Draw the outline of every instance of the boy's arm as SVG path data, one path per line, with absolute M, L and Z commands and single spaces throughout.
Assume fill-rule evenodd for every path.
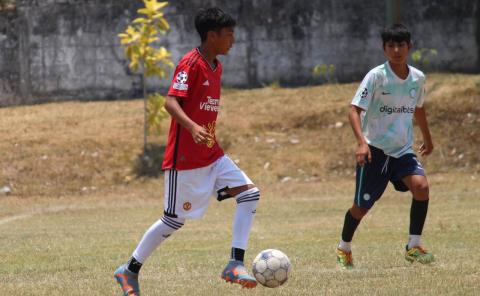
M 358 146 L 356 152 L 356 160 L 359 165 L 362 166 L 367 162 L 365 161 L 371 162 L 372 159 L 371 152 L 362 132 L 360 114 L 363 110 L 359 107 L 351 104 L 349 114 L 349 120 L 353 131 L 358 143 Z
M 164 107 L 168 112 L 176 121 L 178 123 L 192 134 L 193 139 L 196 144 L 203 144 L 207 142 L 211 137 L 211 136 L 203 127 L 199 125 L 189 118 L 180 105 L 179 100 L 181 99 L 167 95 Z
M 433 144 L 428 124 L 426 116 L 425 108 L 423 107 L 416 107 L 414 115 L 416 121 L 422 133 L 423 139 L 423 143 L 420 147 L 419 152 L 422 156 L 426 156 L 430 154 L 433 150 Z

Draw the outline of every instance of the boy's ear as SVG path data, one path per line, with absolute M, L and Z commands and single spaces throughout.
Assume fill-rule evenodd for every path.
M 208 31 L 207 34 L 207 40 L 214 40 L 217 36 L 217 32 L 216 32 L 212 30 L 210 31 Z

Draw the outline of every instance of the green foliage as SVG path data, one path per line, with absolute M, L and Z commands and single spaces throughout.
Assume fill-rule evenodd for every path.
M 120 36 L 122 44 L 126 46 L 125 55 L 130 62 L 129 67 L 133 71 L 143 70 L 146 77 L 157 76 L 162 79 L 166 76 L 166 67 L 173 67 L 173 64 L 170 59 L 170 54 L 164 47 L 156 48 L 151 45 L 159 40 L 156 34 L 160 33 L 164 34 L 166 30 L 161 30 L 157 29 L 155 24 L 147 23 L 149 21 L 153 21 L 143 18 L 138 18 L 133 21 L 134 25 L 129 26 L 124 33 L 118 35 Z
M 330 83 L 335 81 L 335 72 L 336 68 L 335 65 L 331 64 L 319 64 L 314 67 L 312 71 L 313 75 L 318 77 L 319 76 L 323 78 L 326 82 Z
M 145 106 L 145 136 L 144 147 L 147 143 L 146 136 L 149 131 L 156 130 L 159 134 L 161 127 L 161 121 L 168 116 L 163 106 L 165 98 L 158 94 L 147 95 L 146 86 L 146 77 L 157 77 L 161 79 L 165 78 L 168 68 L 172 68 L 173 64 L 171 60 L 171 55 L 167 49 L 163 47 L 154 47 L 153 45 L 160 40 L 159 34 L 166 34 L 170 27 L 161 10 L 168 5 L 168 2 L 159 2 L 156 0 L 143 0 L 145 7 L 138 10 L 138 13 L 142 15 L 134 20 L 132 22 L 123 33 L 119 34 L 121 44 L 125 46 L 125 55 L 129 62 L 129 68 L 135 72 L 141 71 L 143 78 L 143 83 Z
M 161 134 L 161 122 L 169 116 L 164 106 L 165 102 L 165 98 L 157 93 L 148 95 L 147 100 L 147 124 L 149 131 L 157 134 Z
M 422 66 L 425 67 L 429 65 L 431 60 L 435 58 L 438 54 L 437 50 L 432 48 L 422 48 L 412 52 L 411 57 L 411 58 L 413 62 Z
M 271 88 L 281 88 L 281 85 L 279 80 L 273 80 L 268 86 Z

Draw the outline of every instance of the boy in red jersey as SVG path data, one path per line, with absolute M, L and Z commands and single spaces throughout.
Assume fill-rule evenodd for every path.
M 172 117 L 163 166 L 165 174 L 164 216 L 155 223 L 147 230 L 128 263 L 122 265 L 116 270 L 114 275 L 125 295 L 139 295 L 138 273 L 142 265 L 155 249 L 169 236 L 184 225 L 186 219 L 197 219 L 201 217 L 208 206 L 209 197 L 215 194 L 219 201 L 232 197 L 236 199 L 236 211 L 233 223 L 233 236 L 230 260 L 220 276 L 228 282 L 237 283 L 247 288 L 254 288 L 258 282 L 244 269 L 243 261 L 249 235 L 260 194 L 258 189 L 253 183 L 222 150 L 216 140 L 215 133 L 216 121 L 219 107 L 222 67 L 216 56 L 227 54 L 234 42 L 235 19 L 218 8 L 200 10 L 195 19 L 195 26 L 201 38 L 201 45 L 187 53 L 178 63 L 166 100 L 165 107 Z

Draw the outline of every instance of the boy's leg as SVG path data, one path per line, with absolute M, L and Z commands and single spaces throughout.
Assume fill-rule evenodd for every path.
M 423 263 L 429 263 L 434 261 L 434 256 L 423 248 L 421 242 L 421 237 L 428 210 L 429 200 L 429 185 L 423 167 L 417 159 L 415 155 L 411 154 L 407 154 L 396 160 L 392 182 L 398 191 L 410 191 L 412 194 L 412 200 L 410 214 L 409 239 L 406 248 L 406 252 L 405 259 L 411 262 L 416 261 Z
M 138 295 L 139 291 L 138 274 L 144 262 L 159 245 L 175 231 L 181 228 L 184 223 L 184 219 L 172 218 L 164 216 L 151 226 L 145 233 L 142 239 L 138 245 L 128 263 L 122 265 L 115 271 L 114 276 L 117 281 L 120 285 L 125 295 Z
M 354 234 L 361 220 L 367 213 L 374 204 L 382 195 L 388 183 L 388 157 L 380 149 L 370 146 L 373 161 L 362 166 L 357 165 L 356 174 L 356 187 L 354 201 L 352 206 L 345 215 L 341 238 L 336 251 L 337 261 L 341 268 L 346 269 L 353 268 L 353 261 L 351 249 L 351 243 Z
M 244 262 L 243 254 L 247 247 L 249 235 L 252 227 L 257 204 L 260 197 L 260 193 L 253 183 L 243 186 L 232 188 L 227 190 L 231 196 L 234 196 L 236 201 L 236 209 L 233 222 L 232 245 L 232 254 L 231 259 Z
M 354 203 L 350 209 L 346 213 L 343 226 L 341 238 L 336 250 L 337 262 L 341 268 L 345 269 L 349 269 L 353 268 L 353 260 L 351 248 L 351 242 L 355 231 L 364 215 L 369 211 L 366 209 L 360 208 Z
M 429 188 L 427 180 L 425 176 L 417 175 L 410 175 L 412 176 L 407 176 L 402 179 L 411 192 L 413 197 L 412 200 L 410 215 L 410 223 L 409 232 L 410 236 L 408 246 L 409 249 L 413 247 L 421 245 L 420 237 L 421 237 L 428 210 L 429 196 Z
M 347 252 L 351 252 L 351 243 L 354 234 L 362 218 L 368 213 L 369 209 L 357 207 L 356 203 L 353 203 L 352 207 L 346 212 L 344 221 L 344 225 L 342 231 L 342 237 L 338 247 L 341 250 Z
M 216 168 L 217 174 L 217 180 L 215 186 L 218 195 L 218 199 L 222 200 L 229 197 L 234 197 L 236 201 L 236 209 L 233 223 L 232 244 L 230 260 L 220 276 L 228 282 L 238 283 L 244 287 L 249 288 L 255 287 L 257 283 L 255 279 L 249 275 L 243 264 L 245 251 L 248 244 L 248 240 L 256 211 L 257 203 L 260 198 L 260 191 L 242 171 L 225 155 L 220 161 Z
M 412 176 L 405 176 L 402 180 L 413 194 L 410 214 L 409 240 L 406 249 L 406 260 L 412 262 L 417 261 L 421 263 L 430 263 L 435 260 L 433 254 L 422 247 L 421 238 L 428 210 L 429 200 L 429 186 L 426 177 L 421 175 L 410 175 Z
M 248 240 L 256 211 L 257 203 L 260 197 L 260 191 L 252 184 L 229 189 L 231 195 L 234 196 L 237 204 L 233 224 L 231 253 L 229 262 L 223 271 L 221 277 L 228 282 L 237 283 L 247 288 L 254 288 L 257 284 L 256 280 L 251 276 L 248 273 L 244 265 L 244 255 L 248 244 Z M 237 194 L 238 190 L 241 192 Z
M 209 173 L 210 167 L 197 169 L 185 171 L 167 170 L 165 173 L 164 216 L 151 226 L 145 233 L 142 239 L 133 253 L 128 263 L 122 265 L 115 271 L 114 276 L 117 281 L 120 285 L 125 295 L 139 295 L 138 273 L 143 264 L 156 248 L 158 248 L 163 241 L 184 225 L 186 218 L 200 218 L 208 205 L 208 201 L 213 185 L 212 179 Z
M 184 224 L 186 219 L 172 218 L 167 216 L 163 216 L 146 231 L 142 239 L 133 253 L 132 258 L 141 264 L 143 264 L 146 260 L 161 243 L 167 238 L 172 235 L 175 231 L 180 229 Z M 132 271 L 132 267 L 135 268 L 134 264 L 130 264 L 128 269 Z

